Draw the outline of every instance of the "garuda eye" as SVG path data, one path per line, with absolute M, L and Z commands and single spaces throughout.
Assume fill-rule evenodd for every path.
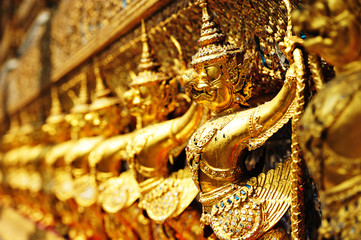
M 221 76 L 221 72 L 219 68 L 216 66 L 209 66 L 205 68 L 208 78 L 209 76 L 210 81 L 212 81 L 216 80 Z

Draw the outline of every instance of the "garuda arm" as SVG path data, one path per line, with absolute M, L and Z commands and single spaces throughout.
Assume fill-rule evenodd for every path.
M 296 81 L 296 74 L 293 69 L 292 64 L 286 76 L 286 80 L 281 90 L 272 100 L 252 109 L 235 113 L 235 118 L 220 131 L 216 134 L 221 135 L 225 134 L 227 136 L 226 140 L 228 145 L 233 148 L 228 151 L 240 151 L 246 147 L 250 150 L 253 150 L 261 146 L 270 137 L 282 127 L 295 113 Z M 223 139 L 220 135 L 218 139 Z M 233 154 L 228 155 L 229 156 L 235 155 Z
M 89 162 L 90 166 L 95 167 L 103 172 L 114 172 L 118 171 L 117 166 L 119 166 L 121 160 L 127 160 L 126 147 L 128 143 L 134 136 L 134 132 L 125 134 L 116 136 L 106 139 L 101 142 L 90 152 L 89 157 Z
M 152 125 L 145 128 L 141 129 L 135 133 L 135 138 L 127 145 L 127 151 L 130 157 L 130 164 L 133 169 L 134 166 L 136 171 L 146 177 L 153 177 L 156 175 L 161 175 L 163 176 L 168 174 L 167 166 L 168 156 L 178 147 L 183 149 L 188 139 L 198 127 L 202 119 L 203 111 L 203 107 L 194 103 L 193 103 L 187 112 L 182 116 L 178 118 L 157 124 Z

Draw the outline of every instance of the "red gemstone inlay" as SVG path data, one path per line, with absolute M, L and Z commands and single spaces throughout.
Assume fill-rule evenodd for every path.
M 246 228 L 249 229 L 252 227 L 250 225 L 246 225 Z

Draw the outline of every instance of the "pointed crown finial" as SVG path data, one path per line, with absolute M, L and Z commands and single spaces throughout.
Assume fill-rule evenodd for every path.
M 53 86 L 51 89 L 51 107 L 50 114 L 46 120 L 47 123 L 53 123 L 62 121 L 65 117 L 65 115 L 62 111 L 61 104 L 59 99 L 58 92 L 56 86 Z
M 31 116 L 27 110 L 24 110 L 20 112 L 21 126 L 21 133 L 25 135 L 29 134 L 34 130 L 34 126 L 33 125 L 34 121 L 33 116 Z
M 99 63 L 97 59 L 98 58 L 94 58 L 94 72 L 96 80 L 95 98 L 97 99 L 103 97 L 104 97 L 110 94 L 110 90 L 106 88 L 106 87 L 104 83 L 103 79 L 100 72 Z
M 147 71 L 145 70 L 152 71 L 157 71 L 160 66 L 156 59 L 154 52 L 150 45 L 149 40 L 149 39 L 144 20 L 143 18 L 141 22 L 142 32 L 141 38 L 142 44 L 142 54 L 141 58 L 140 65 L 139 64 L 140 71 Z
M 120 99 L 115 97 L 113 97 L 112 98 L 110 89 L 106 87 L 100 72 L 99 62 L 98 62 L 97 58 L 94 58 L 94 72 L 96 80 L 95 98 L 90 107 L 91 110 L 94 111 L 111 106 L 115 104 L 120 103 Z
M 89 111 L 88 100 L 87 80 L 87 76 L 85 72 L 81 72 L 77 77 L 78 77 L 80 82 L 80 86 L 79 95 L 75 104 L 71 110 L 72 113 L 84 113 Z
M 52 103 L 51 108 L 50 115 L 58 115 L 62 114 L 61 104 L 60 103 L 57 89 L 55 86 L 51 88 L 51 105 Z
M 147 84 L 148 83 L 160 81 L 169 79 L 169 77 L 164 74 L 165 73 L 159 72 L 160 65 L 157 61 L 153 50 L 149 42 L 149 38 L 147 33 L 145 23 L 143 18 L 141 22 L 142 32 L 141 38 L 142 44 L 142 51 L 141 60 L 139 66 L 140 71 L 136 78 L 130 83 L 130 86 Z
M 87 104 L 88 102 L 88 96 L 87 81 L 85 73 L 84 72 L 84 76 L 82 72 L 80 82 L 81 86 L 80 84 L 79 97 L 79 103 L 82 104 Z
M 202 9 L 202 24 L 200 37 L 198 41 L 200 48 L 196 54 L 192 58 L 191 67 L 200 64 L 206 64 L 210 63 L 215 62 L 224 57 L 231 54 L 232 55 L 240 50 L 235 46 L 225 42 L 225 36 L 220 29 L 218 25 L 214 20 L 208 9 L 208 5 L 206 0 L 200 0 L 199 5 Z
M 200 1 L 199 5 L 202 9 L 202 20 L 201 35 L 199 40 L 198 41 L 198 42 L 202 48 L 203 47 L 212 44 L 224 44 L 225 37 L 224 35 L 219 28 L 218 24 L 214 21 L 212 15 L 209 14 L 209 11 L 207 1 Z

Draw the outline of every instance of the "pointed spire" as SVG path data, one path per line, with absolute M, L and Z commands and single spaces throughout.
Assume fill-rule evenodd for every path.
M 30 133 L 34 130 L 34 126 L 32 124 L 32 120 L 33 120 L 31 115 L 25 110 L 24 110 L 20 112 L 21 126 L 21 133 L 25 135 Z
M 88 102 L 88 97 L 87 80 L 86 75 L 85 73 L 81 73 L 80 78 L 80 83 L 79 98 L 79 104 L 87 104 Z
M 100 73 L 99 63 L 97 59 L 98 58 L 94 58 L 94 73 L 96 78 L 96 82 L 95 97 L 97 99 L 101 97 L 102 97 L 106 96 L 110 94 L 110 90 L 106 88 L 106 87 Z
M 51 108 L 50 115 L 60 115 L 62 114 L 62 110 L 61 105 L 59 99 L 57 88 L 55 86 L 51 88 L 51 98 L 52 104 Z
M 225 36 L 220 29 L 217 23 L 214 21 L 212 16 L 209 12 L 208 5 L 206 0 L 200 0 L 199 5 L 202 9 L 202 25 L 200 38 L 197 42 L 200 44 L 200 48 L 196 54 L 192 58 L 191 67 L 200 64 L 209 64 L 215 62 L 229 54 L 233 54 L 239 50 L 238 48 L 225 42 Z
M 109 95 L 111 95 L 111 91 L 105 85 L 100 73 L 99 63 L 96 57 L 93 59 L 94 63 L 94 72 L 96 80 L 95 98 L 90 107 L 90 109 L 94 111 L 100 109 L 119 103 L 119 98 L 113 97 Z
M 224 35 L 219 28 L 218 25 L 213 19 L 212 15 L 209 14 L 208 5 L 206 0 L 201 0 L 199 4 L 199 5 L 202 9 L 202 22 L 201 35 L 199 40 L 198 41 L 202 48 L 203 47 L 212 44 L 224 44 L 225 37 Z
M 65 117 L 65 115 L 62 111 L 62 109 L 58 94 L 58 91 L 55 85 L 51 89 L 51 99 L 52 103 L 51 107 L 50 114 L 46 120 L 47 123 L 53 123 L 62 121 Z
M 154 82 L 165 80 L 170 78 L 163 73 L 159 71 L 160 65 L 157 61 L 154 52 L 149 43 L 149 38 L 147 33 L 145 24 L 143 18 L 141 24 L 142 28 L 142 31 L 141 40 L 143 44 L 141 60 L 139 65 L 140 71 L 136 78 L 130 83 L 130 86 L 137 85 L 141 85 L 153 82 Z
M 80 86 L 79 95 L 75 103 L 75 104 L 71 110 L 72 113 L 85 113 L 89 111 L 88 99 L 87 80 L 87 76 L 85 72 L 81 72 L 77 77 L 81 79 L 79 79 L 80 83 Z
M 149 40 L 149 39 L 144 20 L 143 18 L 141 22 L 142 32 L 141 39 L 143 47 L 142 48 L 142 54 L 141 58 L 140 65 L 139 64 L 140 71 L 147 71 L 145 70 L 152 71 L 156 71 L 158 70 L 160 66 L 156 59 L 154 52 L 150 45 Z

